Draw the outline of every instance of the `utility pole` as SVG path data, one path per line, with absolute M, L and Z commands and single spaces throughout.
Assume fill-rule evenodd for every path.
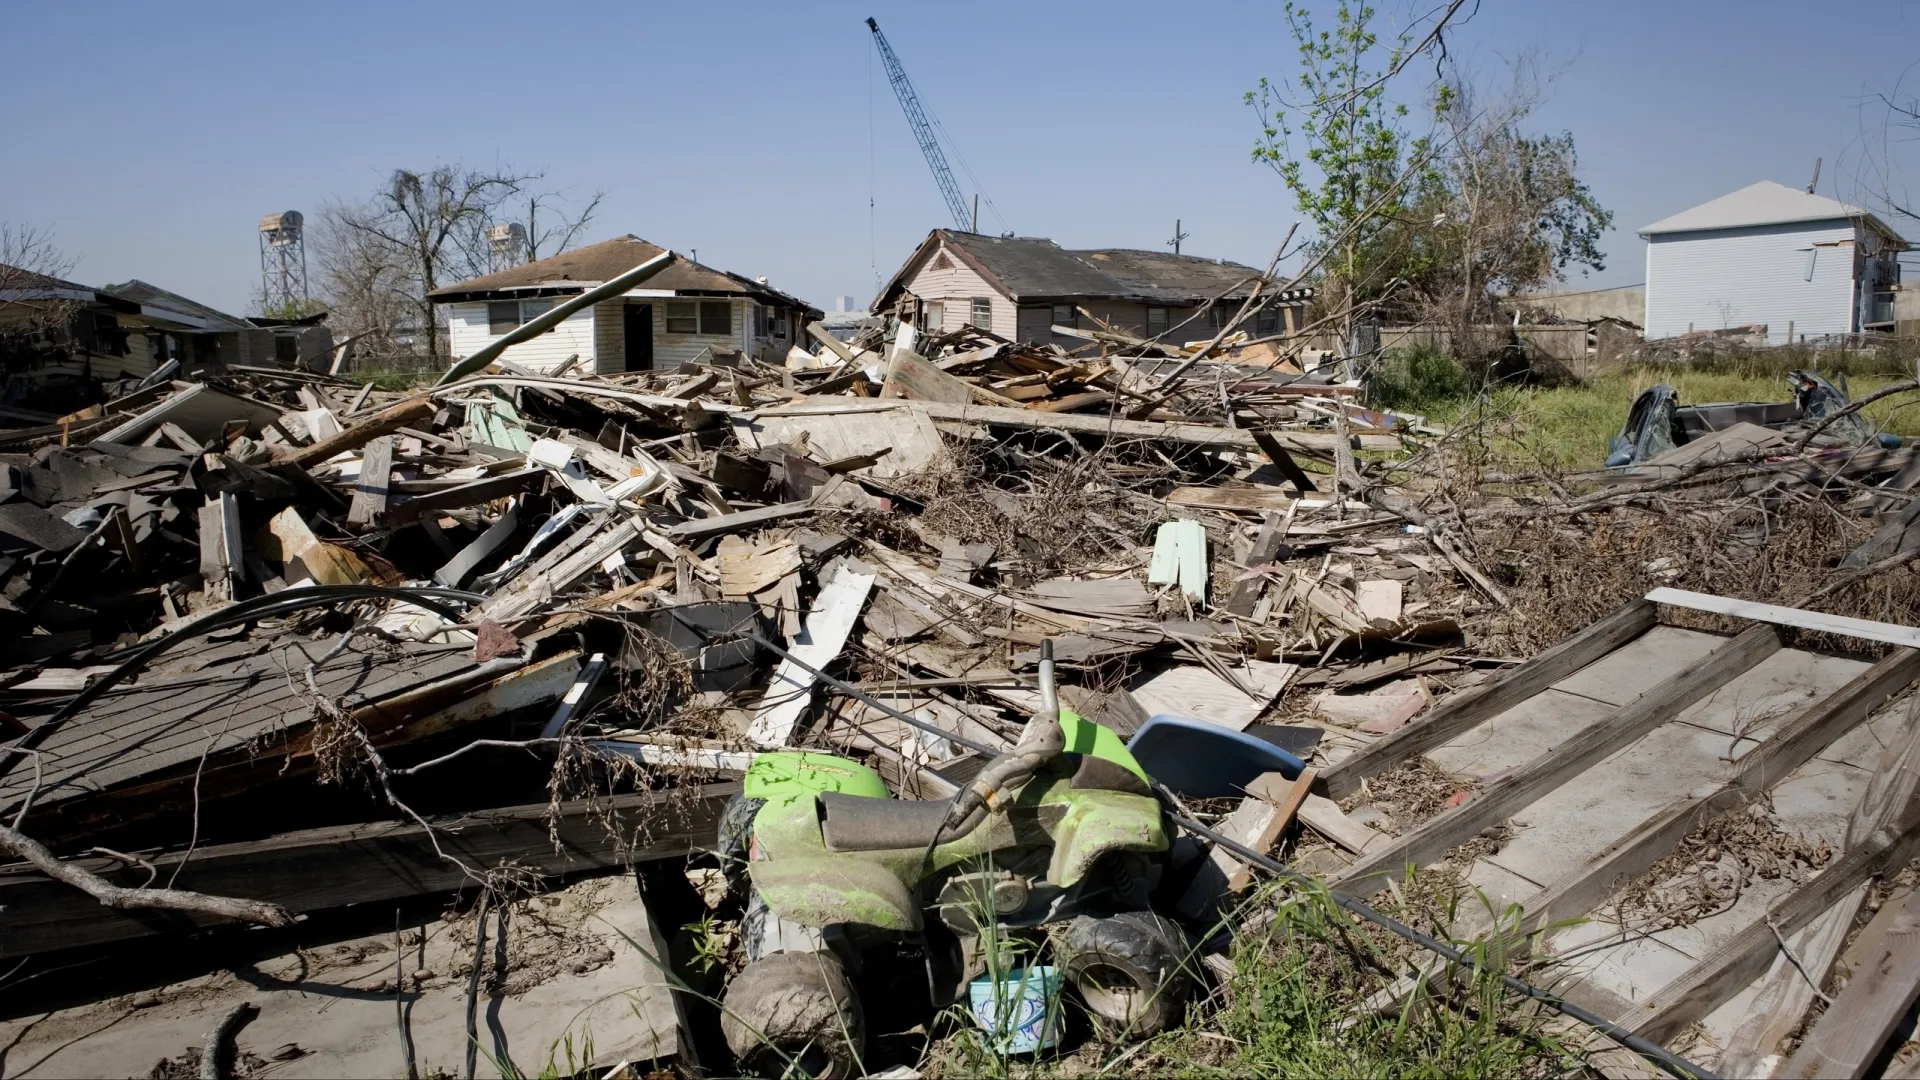
M 978 223 L 979 195 L 977 192 L 973 195 L 970 233 L 978 234 Z
M 1176 223 L 1173 238 L 1167 242 L 1168 246 L 1172 247 L 1174 255 L 1180 254 L 1181 242 L 1189 236 L 1189 234 L 1181 231 L 1181 223 L 1180 219 L 1176 219 Z

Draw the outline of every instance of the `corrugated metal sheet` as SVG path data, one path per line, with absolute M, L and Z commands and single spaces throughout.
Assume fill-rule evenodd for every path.
M 1766 324 L 1770 343 L 1786 343 L 1790 322 L 1796 336 L 1851 333 L 1855 226 L 1843 220 L 1820 223 L 1763 226 L 1653 236 L 1647 241 L 1646 337 L 1651 339 L 1734 326 Z

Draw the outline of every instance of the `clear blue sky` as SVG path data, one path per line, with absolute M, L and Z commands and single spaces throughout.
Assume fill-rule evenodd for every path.
M 1011 229 L 1073 246 L 1160 247 L 1181 218 L 1188 252 L 1263 264 L 1296 213 L 1276 177 L 1246 159 L 1255 121 L 1239 97 L 1263 75 L 1285 79 L 1295 60 L 1277 4 L 1000 3 L 937 6 L 408 2 L 271 5 L 33 3 L 10 11 L 8 63 L 0 71 L 0 219 L 51 228 L 89 284 L 139 277 L 229 311 L 243 311 L 257 286 L 256 222 L 261 214 L 369 192 L 391 169 L 455 161 L 545 170 L 556 187 L 607 194 L 591 238 L 631 232 L 829 306 L 843 292 L 864 302 L 931 227 L 947 224 L 943 205 L 882 74 L 862 19 L 873 13 Z M 1861 191 L 1837 162 L 1857 156 L 1864 92 L 1892 86 L 1920 57 L 1920 0 L 1868 0 L 1835 8 L 1782 0 L 1617 0 L 1611 3 L 1489 0 L 1454 36 L 1453 49 L 1484 67 L 1523 49 L 1539 49 L 1563 69 L 1535 126 L 1575 133 L 1587 179 L 1617 220 L 1600 286 L 1641 281 L 1644 254 L 1634 228 L 1763 178 L 1803 186 L 1816 156 L 1826 158 L 1820 193 L 1858 200 Z M 1920 143 L 1907 144 L 1906 181 L 1920 191 Z M 1003 227 L 983 210 L 983 231 Z

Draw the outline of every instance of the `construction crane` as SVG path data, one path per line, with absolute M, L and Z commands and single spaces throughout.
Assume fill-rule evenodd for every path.
M 874 19 L 870 17 L 865 21 L 873 35 L 893 89 L 958 228 L 962 231 L 973 231 L 975 224 L 970 217 L 967 205 L 936 137 L 935 132 L 903 67 Z

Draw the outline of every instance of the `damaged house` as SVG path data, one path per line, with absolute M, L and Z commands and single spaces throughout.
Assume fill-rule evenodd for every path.
M 34 387 L 145 378 L 170 361 L 178 361 L 182 372 L 228 366 L 286 367 L 323 361 L 332 351 L 332 338 L 321 314 L 284 326 L 236 317 L 140 280 L 97 288 L 12 267 L 0 267 L 0 352 L 4 352 L 4 369 L 16 396 Z
M 580 310 L 540 337 L 508 347 L 503 360 L 518 367 L 540 373 L 574 370 L 603 374 L 673 368 L 682 363 L 740 353 L 779 364 L 820 310 L 758 281 L 711 268 L 678 255 L 641 287 Z M 471 355 L 564 299 L 606 282 L 662 254 L 664 249 L 630 234 L 436 290 L 429 295 L 448 320 L 450 349 L 456 358 Z
M 1894 329 L 1894 296 L 1900 279 L 1896 254 L 1908 248 L 1906 241 L 1867 210 L 1770 181 L 1762 181 L 1641 228 L 1638 234 L 1647 240 L 1645 334 L 1648 339 L 1745 326 L 1764 327 L 1767 343 L 1777 345 L 1808 338 Z
M 1187 255 L 1126 249 L 1067 250 L 1046 237 L 999 237 L 936 228 L 888 282 L 871 307 L 876 312 L 895 312 L 927 331 L 953 331 L 967 324 L 1009 339 L 1046 345 L 1057 337 L 1064 348 L 1081 343 L 1052 331 L 1052 327 L 1095 329 L 1104 326 L 1152 338 L 1174 331 L 1173 339 L 1208 338 L 1229 321 L 1262 278 L 1260 271 L 1242 264 Z M 1298 289 L 1283 293 L 1262 292 L 1272 297 L 1246 328 L 1256 337 L 1296 330 L 1313 290 Z

